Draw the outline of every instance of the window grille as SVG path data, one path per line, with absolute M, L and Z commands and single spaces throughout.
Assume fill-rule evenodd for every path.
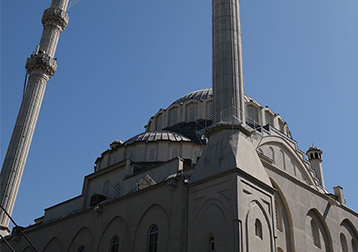
M 155 161 L 156 159 L 156 148 L 154 147 L 150 147 L 148 151 L 148 161 Z
M 158 250 L 158 226 L 154 225 L 149 229 L 148 237 L 147 252 L 157 252 Z
M 109 197 L 110 187 L 110 182 L 111 181 L 107 180 L 104 185 L 103 190 L 103 195 L 107 197 Z
M 344 235 L 344 233 L 343 235 L 341 232 L 340 237 L 341 251 L 344 252 L 348 252 L 347 244 L 346 239 Z
M 281 207 L 277 201 L 275 201 L 275 211 L 276 223 L 276 227 L 278 230 L 283 231 L 282 214 Z
M 213 104 L 211 103 L 210 102 L 207 106 L 207 118 L 210 120 L 214 119 L 213 118 Z
M 200 149 L 195 148 L 193 151 L 193 162 L 194 164 L 197 163 L 198 159 L 200 156 Z
M 115 188 L 115 191 L 114 198 L 118 198 L 119 197 L 121 192 L 121 188 L 120 184 L 117 184 Z
M 272 125 L 273 124 L 272 121 L 272 116 L 270 112 L 266 111 L 265 114 L 265 123 L 268 124 Z
M 172 109 L 170 112 L 170 126 L 172 126 L 178 123 L 178 109 L 174 108 L 176 109 Z
M 172 159 L 173 158 L 179 157 L 179 148 L 177 147 L 172 147 L 171 150 L 171 154 L 170 158 Z
M 274 151 L 272 147 L 269 147 L 269 157 L 274 163 Z
M 257 117 L 256 108 L 252 107 L 253 106 L 248 106 L 248 115 L 247 122 L 250 124 L 256 124 L 258 120 L 257 121 Z
M 291 171 L 294 176 L 297 176 L 296 171 L 296 167 L 292 159 L 290 163 L 291 169 Z
M 156 121 L 156 130 L 161 130 L 162 128 L 162 115 L 161 114 L 157 116 Z
M 117 163 L 118 160 L 117 155 L 116 153 L 115 153 L 111 155 L 110 158 L 110 165 Z
M 283 134 L 284 132 L 284 124 L 282 120 L 279 120 L 279 129 Z
M 280 168 L 284 170 L 286 170 L 285 159 L 285 155 L 283 151 L 281 149 L 280 151 Z
M 311 232 L 313 244 L 318 247 L 320 247 L 319 233 L 318 228 L 316 223 L 312 218 L 311 223 Z
M 118 252 L 119 250 L 119 240 L 118 236 L 114 236 L 111 241 L 110 246 L 110 252 Z
M 131 161 L 135 161 L 135 150 L 132 148 L 128 150 L 127 153 L 127 158 L 131 160 Z
M 193 103 L 192 105 L 189 105 L 187 109 L 188 121 L 191 122 L 196 121 L 197 117 L 196 119 L 197 115 L 196 117 L 196 107 Z

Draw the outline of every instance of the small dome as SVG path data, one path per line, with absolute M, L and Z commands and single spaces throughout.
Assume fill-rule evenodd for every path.
M 185 136 L 175 132 L 170 131 L 166 131 L 162 130 L 164 131 L 151 131 L 142 133 L 135 136 L 124 142 L 125 145 L 129 145 L 138 142 L 151 142 L 161 141 L 182 142 L 193 142 L 191 139 Z
M 307 152 L 311 151 L 315 151 L 322 152 L 319 148 L 314 145 L 312 145 L 308 150 Z

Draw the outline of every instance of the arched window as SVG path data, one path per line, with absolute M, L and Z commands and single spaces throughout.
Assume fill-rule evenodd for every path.
M 252 106 L 248 106 L 248 111 L 247 122 L 249 126 L 253 127 L 258 124 L 257 114 L 257 110 L 256 108 Z
M 194 164 L 197 163 L 198 159 L 200 156 L 200 149 L 195 148 L 193 151 L 193 162 Z
M 283 231 L 283 224 L 282 215 L 282 211 L 281 207 L 277 201 L 275 201 L 275 207 L 276 227 L 279 231 Z
M 255 224 L 255 235 L 261 239 L 263 239 L 262 225 L 259 219 L 256 219 Z
M 269 157 L 273 162 L 274 164 L 274 151 L 272 147 L 269 147 L 269 154 L 268 152 Z
M 315 158 L 313 157 L 313 153 L 310 154 L 311 159 Z
M 266 111 L 265 114 L 265 123 L 271 125 L 273 125 L 272 120 L 272 114 L 270 112 Z
M 118 252 L 119 250 L 119 240 L 118 236 L 114 236 L 111 241 L 110 246 L 110 250 L 108 251 L 113 252 Z
M 147 248 L 147 252 L 157 252 L 158 248 L 158 226 L 153 224 L 149 230 L 148 235 Z
M 311 230 L 312 240 L 314 245 L 320 248 L 320 240 L 318 227 L 316 222 L 312 219 L 310 225 L 311 223 Z
M 283 151 L 281 149 L 280 151 L 280 168 L 284 170 L 286 170 L 285 159 L 285 155 Z
M 179 157 L 179 148 L 177 147 L 172 147 L 171 150 L 170 158 L 172 159 L 173 158 Z
M 352 251 L 354 252 L 358 252 L 357 247 L 357 243 L 353 238 L 351 242 L 352 244 Z
M 85 252 L 85 248 L 82 244 L 82 247 L 81 245 L 77 251 L 80 252 Z
M 340 237 L 341 251 L 344 252 L 348 252 L 347 240 L 346 239 L 344 235 L 344 233 L 343 235 L 341 232 Z
M 162 118 L 162 114 L 161 114 L 157 116 L 156 121 L 156 130 L 161 130 L 162 128 L 162 120 L 163 122 Z
M 114 153 L 110 155 L 110 160 L 109 165 L 111 165 L 115 163 L 117 163 L 118 160 L 117 155 L 118 154 Z
M 135 161 L 135 152 L 134 148 L 130 148 L 127 152 L 127 159 L 130 159 L 131 161 Z
M 296 167 L 292 159 L 290 162 L 291 171 L 294 176 L 298 175 L 296 173 Z
M 210 237 L 209 242 L 209 251 L 215 251 L 215 242 L 214 237 Z
M 192 122 L 197 120 L 196 112 L 196 108 L 195 104 L 192 104 L 188 106 L 187 109 L 187 117 L 189 122 Z
M 155 161 L 156 159 L 156 148 L 154 147 L 150 147 L 148 150 L 148 161 Z
M 213 106 L 212 102 L 211 102 L 207 104 L 207 118 L 210 120 L 214 119 L 213 118 Z
M 178 123 L 178 110 L 179 109 L 175 108 L 171 110 L 170 111 L 170 120 L 169 125 L 172 126 Z
M 315 153 L 315 159 L 318 159 L 318 153 Z
M 110 189 L 110 182 L 108 179 L 104 184 L 103 191 L 103 195 L 107 197 L 107 198 L 109 197 Z
M 278 120 L 279 124 L 279 129 L 283 134 L 284 132 L 284 124 L 282 120 L 280 119 Z
M 114 198 L 119 198 L 121 192 L 121 188 L 120 184 L 117 184 L 115 188 L 115 191 Z

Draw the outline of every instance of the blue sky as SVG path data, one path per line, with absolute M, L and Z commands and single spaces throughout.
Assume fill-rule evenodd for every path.
M 69 10 L 70 19 L 69 26 L 61 35 L 57 52 L 58 70 L 48 84 L 13 215 L 16 221 L 23 226 L 33 223 L 33 219 L 43 215 L 43 209 L 81 194 L 83 177 L 93 171 L 94 161 L 117 138 L 124 140 L 143 131 L 148 119 L 160 109 L 166 107 L 179 97 L 194 90 L 211 87 L 211 0 L 139 0 L 133 1 L 115 0 L 83 0 Z M 302 151 L 306 151 L 313 143 L 323 150 L 323 167 L 327 190 L 333 191 L 332 186 L 341 185 L 344 189 L 348 207 L 358 211 L 357 187 L 358 167 L 356 159 L 358 138 L 355 127 L 358 123 L 358 48 L 358 0 L 241 0 L 241 10 L 245 92 L 280 115 L 287 121 L 293 136 Z M 1 164 L 4 158 L 21 101 L 25 71 L 25 61 L 39 42 L 42 31 L 41 18 L 44 9 L 49 7 L 50 1 L 39 0 L 27 1 L 1 1 Z

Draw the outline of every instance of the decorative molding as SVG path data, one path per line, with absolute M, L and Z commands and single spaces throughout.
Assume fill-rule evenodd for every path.
M 42 22 L 43 26 L 51 25 L 53 26 L 57 26 L 61 28 L 63 30 L 65 29 L 69 21 L 69 17 L 67 13 L 64 11 L 58 8 L 49 8 L 45 10 L 42 18 Z
M 26 64 L 26 68 L 28 72 L 30 75 L 35 72 L 38 71 L 42 72 L 42 73 L 47 75 L 50 79 L 53 76 L 57 68 L 57 64 L 55 59 L 50 57 L 49 55 L 41 51 L 37 54 L 32 54 L 30 58 L 28 58 Z

